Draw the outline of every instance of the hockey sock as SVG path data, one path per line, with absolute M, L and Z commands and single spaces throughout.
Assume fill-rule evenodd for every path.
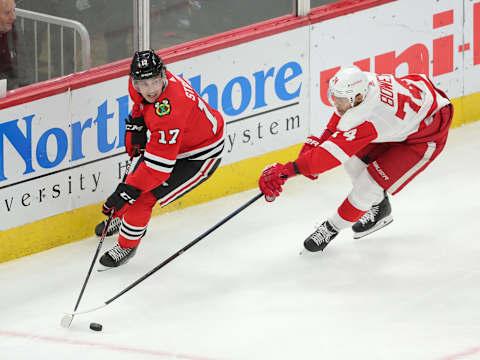
M 336 213 L 331 216 L 328 220 L 334 227 L 340 230 L 350 227 L 359 219 L 365 214 L 367 210 L 362 210 L 357 208 L 351 204 L 348 198 L 344 200 L 344 201 L 338 209 Z
M 121 235 L 119 235 L 118 244 L 123 248 L 133 248 L 137 246 L 140 242 L 141 239 L 133 240 L 126 239 L 126 238 Z

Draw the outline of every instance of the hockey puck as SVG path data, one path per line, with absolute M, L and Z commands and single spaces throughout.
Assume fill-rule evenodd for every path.
M 98 323 L 90 323 L 90 329 L 91 329 L 95 331 L 102 331 L 102 325 Z

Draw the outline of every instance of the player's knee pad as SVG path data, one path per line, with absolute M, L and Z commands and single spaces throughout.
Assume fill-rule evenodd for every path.
M 371 176 L 367 171 L 363 171 L 357 178 L 354 184 L 353 188 L 348 197 L 348 198 L 352 205 L 359 209 L 365 210 L 369 210 L 372 205 L 380 203 L 384 197 L 384 190 Z
M 352 156 L 351 158 L 347 160 L 344 164 L 344 168 L 350 177 L 353 184 L 356 180 L 366 168 L 368 166 L 361 159 L 356 156 Z

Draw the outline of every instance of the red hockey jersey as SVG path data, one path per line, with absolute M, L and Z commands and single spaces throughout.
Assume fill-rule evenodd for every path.
M 441 107 L 448 105 L 450 101 L 442 91 L 436 88 L 426 76 L 414 74 L 399 78 L 389 74 L 381 75 L 366 73 L 369 80 L 369 90 L 363 102 L 357 106 L 350 109 L 342 116 L 335 112 L 326 128 L 333 134 L 318 147 L 303 154 L 295 161 L 301 173 L 305 175 L 318 174 L 333 168 L 343 163 L 370 143 L 402 142 L 415 143 L 434 141 L 442 137 L 448 129 L 448 124 L 439 129 L 431 127 L 432 117 Z
M 128 176 L 126 182 L 131 185 L 143 191 L 149 191 L 163 183 L 170 176 L 177 159 L 202 160 L 221 157 L 224 147 L 224 122 L 220 113 L 209 106 L 195 91 L 187 81 L 167 71 L 168 85 L 154 104 L 143 101 L 143 97 L 137 92 L 130 79 L 129 86 L 130 96 L 134 103 L 132 111 L 132 117 L 143 116 L 147 127 L 150 132 L 150 137 L 145 149 L 144 160 L 135 171 Z

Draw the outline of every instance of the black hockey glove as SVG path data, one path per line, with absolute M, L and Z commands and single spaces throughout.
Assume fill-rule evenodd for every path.
M 113 213 L 113 217 L 121 217 L 125 212 L 128 208 L 127 204 L 131 205 L 137 200 L 142 191 L 128 184 L 121 182 L 117 187 L 113 194 L 108 197 L 106 201 L 103 205 L 102 211 L 105 215 L 109 216 Z
M 126 126 L 125 137 L 125 145 L 127 153 L 131 157 L 135 157 L 140 155 L 144 152 L 147 140 L 147 128 L 144 121 L 144 117 L 139 117 L 133 118 L 130 114 L 128 118 L 129 119 L 125 119 Z

